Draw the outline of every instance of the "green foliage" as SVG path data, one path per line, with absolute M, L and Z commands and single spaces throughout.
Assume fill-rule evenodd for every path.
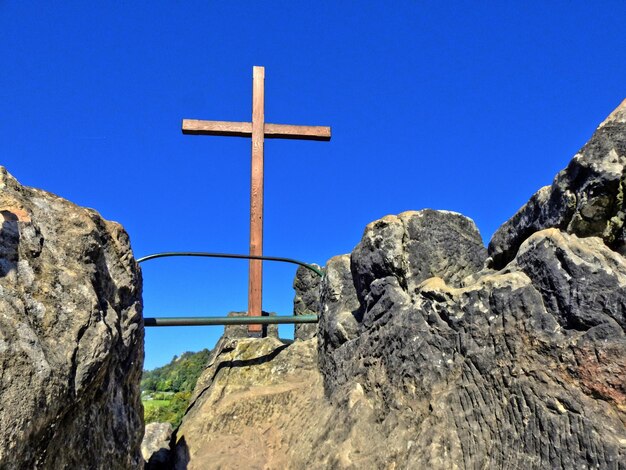
M 174 392 L 181 392 L 183 391 L 192 392 L 199 376 L 204 369 L 208 360 L 210 352 L 207 348 L 198 352 L 185 352 L 179 357 L 175 356 L 169 364 L 151 371 L 144 371 L 141 383 L 141 391 L 147 391 Z
M 144 371 L 141 383 L 144 411 L 144 419 L 146 423 L 155 422 L 170 422 L 175 428 L 179 425 L 188 405 L 193 390 L 199 376 L 206 366 L 211 352 L 207 349 L 197 352 L 185 352 L 179 357 L 175 356 L 169 364 L 151 371 Z
M 171 398 L 171 400 L 147 400 L 143 401 L 144 409 L 144 420 L 146 423 L 155 422 L 170 422 L 175 428 L 179 425 L 186 410 L 191 396 L 191 392 L 176 392 Z

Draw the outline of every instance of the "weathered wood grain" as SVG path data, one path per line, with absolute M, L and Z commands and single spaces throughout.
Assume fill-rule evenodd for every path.
M 202 135 L 225 136 L 248 137 L 252 137 L 252 122 L 215 121 L 185 119 L 182 123 L 182 133 L 189 135 Z M 264 136 L 268 139 L 274 138 L 306 140 L 329 141 L 331 138 L 331 131 L 330 127 L 324 126 L 307 126 L 265 123 L 264 128 Z
M 263 203 L 264 181 L 264 67 L 254 66 L 253 71 L 252 136 L 252 160 L 251 183 L 250 230 L 250 255 L 263 256 Z M 248 316 L 260 316 L 262 308 L 262 260 L 249 260 L 249 269 Z M 255 333 L 262 331 L 262 326 L 258 324 L 248 326 L 248 331 Z

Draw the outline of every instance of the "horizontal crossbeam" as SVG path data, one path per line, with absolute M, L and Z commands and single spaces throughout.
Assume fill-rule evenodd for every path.
M 247 137 L 251 137 L 252 133 L 252 123 L 248 122 L 214 121 L 185 119 L 182 122 L 182 134 L 195 135 L 230 136 Z M 264 123 L 264 136 L 269 139 L 273 138 L 305 140 L 328 141 L 331 139 L 331 128 L 326 126 L 305 126 Z
M 144 326 L 148 327 L 169 326 L 209 326 L 232 325 L 271 324 L 289 324 L 316 323 L 320 320 L 317 315 L 300 315 L 298 316 L 245 316 L 223 317 L 178 317 L 144 318 Z

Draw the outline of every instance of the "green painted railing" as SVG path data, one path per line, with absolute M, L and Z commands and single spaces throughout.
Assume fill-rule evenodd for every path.
M 278 324 L 317 323 L 319 319 L 317 315 L 302 315 L 298 316 L 265 316 L 211 317 L 164 317 L 158 318 L 148 317 L 144 317 L 144 325 L 148 327 L 165 326 L 202 326 L 211 325 L 215 326 L 222 325 Z M 137 259 L 138 264 L 150 260 L 169 257 L 202 257 L 221 258 L 250 259 L 283 262 L 300 265 L 314 272 L 320 277 L 324 277 L 324 272 L 315 266 L 295 259 L 280 257 L 247 255 L 201 252 L 165 252 L 150 255 Z

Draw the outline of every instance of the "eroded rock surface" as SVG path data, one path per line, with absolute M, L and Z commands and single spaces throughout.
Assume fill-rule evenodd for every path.
M 320 427 L 315 424 L 330 413 L 330 407 L 325 403 L 321 376 L 317 368 L 315 339 L 295 342 L 288 346 L 276 338 L 269 337 L 260 339 L 234 338 L 223 338 L 215 349 L 207 369 L 199 379 L 187 413 L 175 436 L 175 461 L 172 466 L 177 469 L 238 468 L 304 468 L 313 450 L 312 438 L 318 434 Z
M 343 344 L 355 339 L 374 324 L 379 317 L 391 311 L 400 317 L 411 302 L 411 296 L 423 281 L 434 276 L 444 279 L 452 285 L 459 285 L 463 279 L 481 270 L 487 257 L 487 253 L 479 233 L 473 221 L 459 214 L 445 211 L 424 210 L 403 213 L 397 216 L 387 216 L 368 225 L 360 242 L 349 256 L 345 255 L 331 259 L 327 265 L 321 293 L 323 314 L 320 324 L 320 362 L 326 378 L 326 386 L 333 389 L 340 377 L 351 372 L 336 369 L 335 363 L 349 362 L 352 355 L 351 346 L 338 349 Z
M 293 286 L 295 292 L 294 301 L 293 315 L 297 316 L 304 315 L 319 314 L 320 290 L 321 277 L 314 272 L 300 265 L 296 272 L 296 275 L 294 279 Z M 294 338 L 304 340 L 311 339 L 316 335 L 317 327 L 315 324 L 296 324 L 294 328 Z M 318 264 L 313 266 L 319 268 Z
M 626 236 L 624 230 L 624 222 L 626 215 L 624 192 L 626 173 L 626 99 L 598 128 L 590 140 L 574 157 L 566 168 L 557 174 L 551 186 L 543 187 L 507 222 L 494 234 L 489 246 L 489 253 L 494 267 L 498 269 L 513 259 L 520 245 L 534 232 L 548 228 L 556 228 L 582 237 L 595 236 L 602 238 L 606 244 L 622 254 L 626 254 Z
M 170 423 L 151 422 L 145 425 L 145 431 L 141 446 L 142 455 L 146 463 L 145 470 L 164 470 L 170 468 L 170 441 L 173 430 Z
M 369 300 L 368 297 L 378 290 L 375 281 L 393 278 L 397 281 L 406 292 L 412 291 L 425 279 L 436 276 L 443 278 L 450 284 L 456 286 L 466 277 L 482 269 L 486 256 L 486 251 L 477 228 L 472 220 L 458 213 L 425 209 L 427 210 L 405 212 L 395 216 L 387 216 L 368 225 L 360 242 L 355 248 L 351 256 L 351 268 L 360 302 L 365 308 Z
M 81 208 L 50 193 L 21 185 L 0 166 L 0 435 L 4 438 L 0 450 L 0 468 L 12 469 L 23 468 L 139 468 L 142 463 L 140 445 L 143 432 L 139 385 L 143 361 L 143 329 L 141 317 L 141 275 L 132 253 L 127 235 L 119 224 L 106 221 L 93 210 Z
M 428 210 L 389 216 L 370 224 L 352 254 L 334 257 L 327 263 L 320 293 L 317 357 L 311 339 L 287 346 L 274 339 L 224 341 L 196 391 L 196 400 L 183 421 L 177 440 L 178 461 L 200 469 L 203 463 L 216 462 L 216 468 L 468 469 L 481 468 L 567 469 L 578 468 L 626 469 L 626 259 L 624 255 L 622 173 L 626 135 L 626 111 L 623 104 L 604 122 L 575 160 L 495 234 L 488 256 L 473 222 L 459 214 Z
M 521 246 L 517 259 L 502 272 L 484 274 L 470 285 L 456 289 L 437 276 L 424 281 L 414 293 L 407 293 L 399 284 L 389 283 L 369 309 L 379 312 L 371 326 L 361 329 L 359 336 L 335 349 L 327 348 L 320 354 L 331 356 L 322 363 L 328 397 L 335 403 L 347 403 L 356 386 L 363 390 L 364 399 L 373 409 L 375 426 L 364 426 L 359 432 L 371 434 L 373 444 L 352 451 L 349 466 L 384 466 L 393 461 L 399 468 L 617 468 L 624 465 L 626 434 L 626 341 L 623 326 L 626 262 L 596 238 L 580 239 L 553 229 L 536 233 Z M 350 413 L 345 405 L 339 405 L 340 413 Z
M 224 332 L 221 338 L 222 342 L 228 339 L 241 338 L 246 338 L 250 337 L 248 330 L 248 325 L 228 325 L 224 327 Z M 262 325 L 262 330 L 260 336 L 265 337 L 278 337 L 278 325 Z M 247 312 L 229 312 L 227 316 L 230 317 L 238 317 L 247 316 Z M 262 316 L 276 316 L 274 312 L 261 311 Z

